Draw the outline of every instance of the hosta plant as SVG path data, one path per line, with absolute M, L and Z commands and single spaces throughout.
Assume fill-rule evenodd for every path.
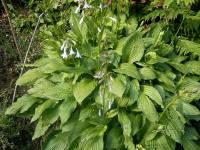
M 28 115 L 32 117 L 31 122 L 37 122 L 34 135 L 32 140 L 44 136 L 44 141 L 43 148 L 47 150 L 104 150 L 121 150 L 125 149 L 132 150 L 152 150 L 156 149 L 161 150 L 174 150 L 178 147 L 182 147 L 186 150 L 199 150 L 199 136 L 196 130 L 191 126 L 190 119 L 199 120 L 200 112 L 198 108 L 194 105 L 200 98 L 200 85 L 199 81 L 200 69 L 199 52 L 200 48 L 200 44 L 191 41 L 183 37 L 174 38 L 170 43 L 167 39 L 171 38 L 171 34 L 168 34 L 169 27 L 167 22 L 162 21 L 145 26 L 137 21 L 136 16 L 131 15 L 127 16 L 120 10 L 115 16 L 116 8 L 111 11 L 110 6 L 92 0 L 90 4 L 85 1 L 78 0 L 78 7 L 72 8 L 70 19 L 70 30 L 64 34 L 63 39 L 56 40 L 55 38 L 47 39 L 43 42 L 43 49 L 44 53 L 43 57 L 32 64 L 26 66 L 33 67 L 17 80 L 16 84 L 29 87 L 27 93 L 16 101 L 12 106 L 7 109 L 6 114 L 13 114 L 19 113 L 23 115 Z

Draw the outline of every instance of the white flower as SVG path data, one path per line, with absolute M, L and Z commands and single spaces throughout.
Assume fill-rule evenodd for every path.
M 66 45 L 67 41 L 65 40 L 62 45 L 60 49 L 61 49 L 62 52 L 63 50 Z
M 109 84 L 109 90 L 111 93 L 112 89 L 112 84 Z
M 77 50 L 75 58 L 82 58 L 82 57 L 78 51 L 79 50 Z
M 85 0 L 74 0 L 74 2 L 79 2 L 80 3 L 84 1 Z
M 98 110 L 98 115 L 101 116 L 102 114 L 101 109 Z
M 102 9 L 107 7 L 108 6 L 102 3 L 100 3 L 99 7 L 102 11 Z
M 113 102 L 111 101 L 109 101 L 108 105 L 108 109 L 111 109 Z
M 99 71 L 92 77 L 99 79 L 103 78 L 104 74 L 104 72 L 100 71 Z
M 165 33 L 164 32 L 165 31 L 160 32 L 160 36 L 161 36 Z
M 67 51 L 67 47 L 65 47 L 64 50 L 63 54 L 61 55 L 63 59 L 67 58 L 68 56 Z
M 102 97 L 102 91 L 100 89 L 99 96 Z
M 76 45 L 76 41 L 72 40 L 72 43 Z
M 110 19 L 115 22 L 117 22 L 117 19 L 113 17 L 107 17 Z
M 73 47 L 71 47 L 69 55 L 74 55 L 75 53 L 72 48 Z
M 84 14 L 80 20 L 79 24 L 82 24 L 84 19 Z
M 111 82 L 113 79 L 111 75 L 110 78 Z
M 101 29 L 98 27 L 97 29 L 100 34 L 101 30 Z
M 85 1 L 83 8 L 84 9 L 88 9 L 92 7 L 92 6 Z
M 80 12 L 80 5 L 76 8 L 75 12 L 76 14 Z

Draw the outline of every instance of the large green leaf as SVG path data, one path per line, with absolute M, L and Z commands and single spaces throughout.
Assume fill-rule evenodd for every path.
M 72 86 L 71 84 L 66 82 L 57 84 L 55 84 L 47 80 L 42 80 L 37 83 L 36 83 L 34 87 L 28 90 L 28 93 L 35 97 L 46 98 L 54 100 L 62 100 L 69 96 L 72 96 Z
M 121 97 L 123 98 L 118 98 L 117 101 L 118 106 L 120 107 L 124 107 L 131 106 L 134 102 L 131 98 L 127 97 Z
M 122 96 L 126 88 L 126 83 L 123 82 L 123 80 L 124 76 L 118 76 L 112 80 L 111 83 L 111 89 L 110 90 L 112 91 L 109 91 L 119 97 L 123 97 Z
M 97 82 L 94 80 L 84 79 L 82 80 L 80 81 L 82 82 L 77 83 L 74 88 L 73 91 L 73 93 L 78 103 L 81 104 L 84 99 L 91 94 L 96 87 L 97 86 Z
M 67 97 L 72 96 L 72 87 L 71 87 L 72 85 L 70 83 L 64 82 L 65 83 L 61 83 L 54 86 L 50 87 L 44 91 L 46 92 L 43 93 L 43 97 L 44 96 L 50 99 L 57 100 L 62 100 L 66 98 Z
M 200 115 L 200 111 L 197 107 L 193 105 L 180 100 L 178 100 L 178 104 L 180 104 L 181 110 L 182 111 L 184 115 L 188 116 L 193 115 Z
M 106 130 L 107 130 L 107 126 L 103 125 L 97 125 L 99 126 L 89 128 L 84 131 L 83 131 L 79 145 L 79 149 L 86 150 L 103 150 L 104 145 L 103 142 L 103 136 Z
M 49 138 L 46 144 L 45 142 L 45 145 L 43 149 L 46 150 L 63 150 L 67 147 L 68 143 L 68 137 L 69 139 L 68 134 L 67 132 L 61 132 L 57 134 L 50 137 L 50 140 Z
M 185 130 L 186 131 L 183 137 L 183 141 L 182 141 L 184 149 L 185 150 L 198 150 L 200 149 L 200 145 L 199 145 L 198 141 L 200 137 L 198 133 L 195 129 L 194 127 L 186 127 Z
M 40 101 L 40 99 L 33 97 L 29 95 L 25 95 L 23 96 L 17 100 L 17 101 L 12 104 L 12 106 L 8 107 L 5 113 L 5 114 L 9 115 L 7 114 L 15 114 L 19 112 L 19 113 L 23 113 L 27 111 L 32 105 L 39 101 Z
M 187 68 L 190 68 L 190 73 L 197 74 L 195 75 L 200 75 L 200 61 L 190 61 L 185 64 Z
M 122 63 L 118 69 L 114 69 L 115 72 L 122 74 L 124 74 L 133 78 L 140 79 L 140 75 L 135 65 L 133 64 L 126 63 Z
M 200 97 L 200 83 L 190 78 L 185 78 L 182 80 L 181 81 L 178 86 L 178 90 L 179 94 L 182 98 L 183 99 L 188 102 L 190 102 L 194 100 L 198 100 Z
M 38 120 L 36 119 L 40 119 L 39 118 L 45 110 L 55 105 L 57 103 L 55 101 L 51 100 L 46 100 L 45 102 L 40 105 L 35 109 L 35 113 L 32 118 L 31 121 L 32 122 Z
M 168 64 L 169 64 L 173 67 L 180 72 L 184 74 L 188 74 L 190 71 L 190 67 L 189 67 L 186 65 L 180 63 L 174 62 L 168 62 Z
M 99 136 L 101 137 L 95 137 L 86 141 L 81 142 L 79 146 L 79 149 L 82 150 L 103 150 L 104 148 L 103 136 Z
M 126 112 L 124 111 L 119 111 L 118 115 L 118 119 L 121 125 L 123 130 L 123 134 L 129 136 L 131 135 L 131 122 Z
M 158 112 L 157 112 L 155 107 L 153 103 L 151 101 L 146 95 L 142 94 L 141 94 L 138 100 L 138 106 L 140 109 L 151 122 L 155 122 L 158 121 Z
M 51 125 L 57 121 L 59 117 L 59 108 L 58 110 L 59 106 L 58 108 L 59 105 L 55 106 L 54 108 L 48 109 L 43 113 L 38 122 L 36 126 L 34 134 L 32 138 L 33 139 L 39 138 L 39 137 L 43 136 L 50 126 Z
M 156 78 L 156 75 L 152 69 L 148 67 L 144 67 L 140 69 L 139 72 L 141 74 L 141 78 L 145 80 L 152 80 Z
M 143 85 L 142 88 L 143 86 L 143 91 L 145 95 L 149 97 L 149 98 L 153 100 L 158 104 L 163 107 L 165 107 L 163 105 L 162 98 L 157 90 L 157 88 L 156 90 L 153 86 Z
M 96 112 L 97 108 L 93 105 L 89 105 L 91 106 L 88 106 L 84 108 L 82 108 L 80 112 L 79 119 L 81 121 L 85 121 L 85 119 L 89 118 L 96 113 L 98 112 Z
M 143 56 L 144 52 L 144 42 L 143 42 L 141 34 L 139 32 L 135 32 L 129 36 L 126 40 L 126 41 L 123 46 L 122 51 L 122 55 L 123 53 L 122 58 L 123 62 L 127 62 L 131 64 L 134 62 L 139 61 L 140 61 Z
M 23 74 L 16 82 L 17 85 L 23 85 L 34 82 L 36 80 L 39 78 L 43 77 L 46 75 L 38 69 L 33 69 L 31 70 L 30 70 Z
M 183 146 L 184 150 L 199 150 L 200 148 L 200 146 L 198 142 L 191 140 L 185 139 L 184 137 L 182 144 L 183 142 Z
M 132 132 L 131 133 L 133 136 L 139 131 L 141 126 L 140 127 L 140 123 L 137 118 L 137 115 L 133 114 L 135 113 L 131 113 L 127 116 L 129 116 L 131 123 Z
M 60 58 L 56 58 L 58 59 L 49 59 L 49 61 L 40 67 L 40 71 L 46 73 L 52 73 L 57 71 L 61 71 L 66 69 L 66 67 L 63 62 Z
M 59 113 L 61 121 L 61 125 L 62 125 L 67 122 L 70 117 L 72 112 L 76 109 L 77 103 L 73 98 L 69 98 L 65 100 L 64 100 L 60 106 L 59 111 Z
M 163 133 L 167 135 L 175 141 L 179 143 L 181 143 L 182 139 L 182 136 L 184 132 L 184 122 L 183 118 L 179 112 L 174 109 L 176 108 L 173 108 L 172 106 L 170 107 L 163 112 L 162 113 L 160 119 L 160 121 L 159 122 L 164 125 L 165 125 L 165 129 L 162 131 L 164 131 Z
M 123 140 L 123 136 L 120 129 L 116 127 L 113 128 L 109 131 L 108 132 L 106 135 L 105 142 L 105 148 L 108 149 L 122 149 L 123 143 L 122 144 Z
M 156 149 L 161 150 L 175 150 L 176 143 L 167 136 L 166 135 L 158 134 L 153 140 L 147 141 L 145 142 L 144 147 L 148 150 L 152 150 Z
M 118 116 L 119 123 L 120 123 L 122 128 L 124 137 L 125 139 L 124 143 L 125 147 L 129 150 L 134 150 L 135 148 L 135 144 L 134 146 L 133 141 L 131 135 L 131 129 L 132 131 L 131 126 L 131 122 L 126 112 L 124 111 L 119 111 Z
M 133 104 L 136 100 L 137 101 L 138 98 L 140 93 L 140 85 L 137 79 L 135 79 L 131 81 L 130 85 L 129 94 L 130 98 L 132 101 Z
M 43 125 L 42 119 L 40 119 L 37 124 L 35 128 L 35 130 L 34 134 L 32 138 L 33 140 L 42 136 L 43 136 L 48 129 L 49 127 L 49 125 L 45 124 L 47 125 Z

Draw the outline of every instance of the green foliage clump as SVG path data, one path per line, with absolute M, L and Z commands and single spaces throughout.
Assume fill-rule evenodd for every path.
M 45 150 L 63 149 L 97 150 L 101 150 L 105 149 L 109 150 L 116 149 L 142 150 L 146 149 L 173 150 L 181 145 L 186 150 L 199 150 L 199 135 L 195 128 L 191 125 L 191 120 L 200 120 L 200 112 L 196 104 L 200 98 L 199 65 L 199 50 L 200 44 L 178 33 L 180 29 L 170 27 L 173 22 L 160 20 L 155 23 L 153 20 L 147 25 L 128 11 L 133 9 L 127 1 L 124 5 L 119 7 L 115 1 L 109 6 L 97 1 L 90 1 L 90 4 L 80 0 L 76 6 L 70 7 L 71 13 L 69 21 L 70 29 L 64 34 L 62 39 L 55 38 L 49 34 L 49 38 L 45 39 L 43 43 L 44 56 L 32 64 L 26 65 L 32 68 L 19 78 L 16 84 L 23 86 L 29 86 L 27 93 L 16 101 L 12 106 L 7 109 L 6 114 L 14 114 L 18 113 L 31 116 L 31 122 L 37 122 L 33 139 L 36 139 L 43 136 L 45 140 L 43 147 Z M 169 3 L 166 7 L 170 8 Z M 191 3 L 184 3 L 187 5 Z

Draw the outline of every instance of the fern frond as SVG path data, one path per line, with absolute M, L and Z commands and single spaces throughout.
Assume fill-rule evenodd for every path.
M 167 8 L 157 9 L 151 12 L 147 15 L 142 18 L 142 19 L 146 20 L 144 21 L 155 20 L 157 18 L 161 19 L 159 20 L 166 19 L 168 21 L 175 20 L 178 16 L 179 15 L 183 15 L 181 16 L 186 17 L 189 12 L 187 8 L 182 6 L 181 7 L 177 5 L 173 5 L 173 6 Z
M 195 42 L 183 39 L 179 39 L 181 40 L 178 40 L 177 45 L 177 49 L 178 47 L 179 54 L 183 54 L 184 55 L 190 53 L 194 55 L 196 55 L 200 56 L 200 45 L 199 43 L 195 43 Z

